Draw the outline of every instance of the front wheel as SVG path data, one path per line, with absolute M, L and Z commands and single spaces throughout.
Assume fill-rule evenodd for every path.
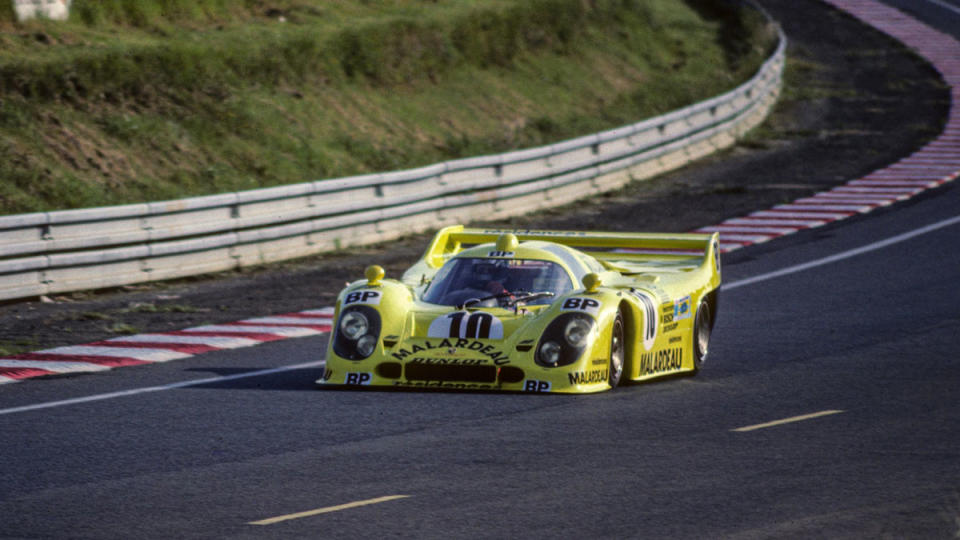
M 707 357 L 712 325 L 711 319 L 712 315 L 710 309 L 709 304 L 704 297 L 700 302 L 697 311 L 694 325 L 693 334 L 694 372 L 698 372 Z
M 618 312 L 611 331 L 609 370 L 609 384 L 612 389 L 617 387 L 621 379 L 624 368 L 625 353 L 624 332 L 624 326 L 622 314 Z

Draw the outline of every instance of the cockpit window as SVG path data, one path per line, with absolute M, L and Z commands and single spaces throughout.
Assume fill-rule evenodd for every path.
M 512 302 L 511 297 L 518 298 L 531 293 L 550 292 L 556 297 L 573 289 L 571 280 L 563 267 L 551 261 L 519 259 L 455 258 L 450 260 L 439 270 L 422 297 L 425 302 L 441 305 L 462 305 L 471 300 L 488 299 L 476 305 L 487 307 L 503 306 Z M 552 303 L 553 297 L 532 298 L 526 303 L 532 305 Z

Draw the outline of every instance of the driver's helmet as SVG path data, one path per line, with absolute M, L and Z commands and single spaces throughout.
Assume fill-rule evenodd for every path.
M 503 284 L 508 275 L 508 269 L 504 261 L 489 261 L 483 260 L 475 263 L 473 267 L 473 274 L 477 283 L 484 284 L 491 282 L 498 282 Z

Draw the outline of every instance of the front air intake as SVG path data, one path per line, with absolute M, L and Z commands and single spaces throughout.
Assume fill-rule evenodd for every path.
M 497 379 L 497 367 L 490 365 L 458 365 L 424 364 L 408 364 L 403 367 L 406 379 L 410 381 L 452 381 L 463 382 L 494 383 Z

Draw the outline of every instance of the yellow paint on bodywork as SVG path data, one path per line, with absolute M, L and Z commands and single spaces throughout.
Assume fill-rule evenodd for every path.
M 381 266 L 377 265 L 372 265 L 367 267 L 365 271 L 365 275 L 368 281 L 368 285 L 374 287 L 379 286 L 381 282 L 385 275 L 385 270 Z
M 646 234 L 557 231 L 467 229 L 459 225 L 438 231 L 422 258 L 398 280 L 388 279 L 368 268 L 367 280 L 353 283 L 340 294 L 335 315 L 337 322 L 345 295 L 373 287 L 382 294 L 375 307 L 383 323 L 375 353 L 365 360 L 342 360 L 328 346 L 327 369 L 319 384 L 343 385 L 361 379 L 372 385 L 429 388 L 587 393 L 610 389 L 607 382 L 613 321 L 619 312 L 624 319 L 626 352 L 623 380 L 640 381 L 694 369 L 692 331 L 699 303 L 720 286 L 718 234 Z M 454 257 L 505 258 L 549 260 L 563 266 L 576 284 L 582 279 L 584 287 L 568 293 L 543 306 L 519 306 L 515 309 L 469 307 L 458 316 L 456 307 L 428 304 L 418 299 L 443 264 Z M 540 366 L 534 359 L 543 334 L 552 321 L 566 313 L 580 310 L 596 322 L 587 348 L 573 364 L 559 367 Z M 443 317 L 460 317 L 465 321 L 478 312 L 496 319 L 504 328 L 501 339 L 483 339 L 430 335 L 431 323 Z M 402 374 L 413 359 L 421 365 L 480 366 L 484 376 L 496 374 L 495 382 L 457 381 L 407 381 Z M 570 267 L 571 256 L 592 271 L 578 274 Z M 547 251 L 548 242 L 567 247 Z

